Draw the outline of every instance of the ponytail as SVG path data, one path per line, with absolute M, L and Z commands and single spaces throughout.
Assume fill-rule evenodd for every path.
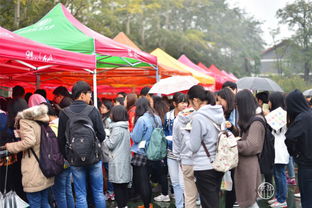
M 196 98 L 202 101 L 202 102 L 205 101 L 208 103 L 206 104 L 215 105 L 216 103 L 215 98 L 213 93 L 209 91 L 206 91 L 203 87 L 199 85 L 194 85 L 196 86 L 191 87 L 188 93 L 188 95 L 189 99 L 193 99 Z

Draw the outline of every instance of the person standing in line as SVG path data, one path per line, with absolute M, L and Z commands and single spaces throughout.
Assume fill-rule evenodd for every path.
M 48 192 L 49 188 L 53 186 L 54 182 L 54 177 L 48 178 L 44 176 L 34 155 L 29 151 L 32 147 L 36 155 L 39 155 L 40 147 L 41 132 L 41 128 L 37 121 L 48 123 L 49 121 L 48 110 L 47 106 L 39 103 L 46 102 L 46 100 L 40 95 L 33 95 L 29 98 L 31 100 L 38 96 L 42 97 L 36 100 L 35 98 L 36 102 L 31 102 L 33 105 L 21 112 L 16 116 L 16 121 L 15 126 L 19 131 L 19 133 L 21 140 L 16 142 L 8 143 L 4 146 L 9 152 L 14 153 L 23 152 L 23 156 L 21 164 L 22 179 L 23 187 L 27 197 L 30 207 L 35 208 L 49 208 L 50 206 L 48 200 Z
M 237 144 L 239 156 L 239 161 L 235 171 L 234 181 L 236 193 L 236 198 L 238 203 L 241 208 L 258 208 L 257 201 L 257 190 L 261 182 L 261 178 L 260 167 L 259 163 L 258 156 L 261 152 L 263 148 L 264 139 L 265 135 L 265 128 L 261 121 L 253 121 L 256 116 L 264 120 L 261 108 L 259 106 L 255 98 L 249 90 L 243 90 L 238 92 L 236 96 L 236 101 L 238 113 L 238 124 L 240 128 L 241 132 L 241 140 L 237 140 Z
M 106 135 L 106 139 L 109 138 L 110 134 L 110 128 L 111 120 L 110 116 L 111 110 L 113 107 L 113 103 L 109 100 L 98 101 L 98 106 L 100 114 L 101 114 L 104 127 L 105 135 Z M 104 185 L 105 188 L 103 189 L 106 191 L 105 196 L 106 196 L 106 200 L 115 200 L 115 196 L 113 187 L 112 183 L 108 181 L 109 175 L 109 170 L 108 163 L 104 161 L 103 165 Z
M 154 200 L 160 202 L 170 202 L 170 200 L 168 188 L 168 172 L 167 157 L 166 157 L 159 160 L 153 161 L 149 161 L 148 170 L 149 168 L 149 173 L 151 177 L 151 181 L 154 181 L 159 183 L 161 187 L 161 194 L 158 196 L 154 197 Z M 161 98 L 160 96 L 154 95 L 152 97 L 154 105 L 153 107 L 154 111 L 160 118 L 162 122 L 163 126 L 165 122 L 165 116 L 168 111 L 169 111 L 169 107 L 166 104 Z
M 161 120 L 154 112 L 150 105 L 149 101 L 144 97 L 142 97 L 136 101 L 136 112 L 135 125 L 133 130 L 130 135 L 134 143 L 130 150 L 134 153 L 131 163 L 133 167 L 133 181 L 136 192 L 140 195 L 144 205 L 139 207 L 143 208 L 147 208 L 152 207 L 151 201 L 152 193 L 149 174 L 147 165 L 148 161 L 147 159 L 146 152 L 153 131 L 156 126 L 161 126 Z
M 173 126 L 172 136 L 173 144 L 173 155 L 176 156 L 183 173 L 184 191 L 185 203 L 185 207 L 190 208 L 196 208 L 196 202 L 198 197 L 198 193 L 197 188 L 195 183 L 195 179 L 193 167 L 192 154 L 191 150 L 186 146 L 186 140 L 189 140 L 190 134 L 190 130 L 192 130 L 187 127 L 191 124 L 191 120 L 194 113 L 194 108 L 187 108 L 179 113 L 174 121 Z
M 285 142 L 285 138 L 286 140 L 285 134 L 287 129 L 286 125 L 277 130 L 272 129 L 272 133 L 274 137 L 275 160 L 274 163 L 274 178 L 276 189 L 275 199 L 268 201 L 271 207 L 287 207 L 287 201 L 286 201 L 288 193 L 287 186 L 286 168 L 289 161 L 289 154 L 286 147 Z M 271 93 L 270 92 L 268 106 L 269 104 L 269 110 L 272 111 L 276 110 L 278 108 L 286 109 L 285 100 L 283 94 L 280 92 L 275 92 Z
M 186 95 L 178 92 L 174 94 L 173 99 L 173 104 L 175 108 L 169 112 L 166 113 L 164 119 L 164 133 L 167 139 L 168 146 L 167 161 L 169 173 L 174 192 L 175 200 L 175 204 L 177 208 L 183 208 L 184 201 L 183 192 L 184 187 L 183 182 L 183 176 L 182 172 L 177 156 L 174 155 L 172 151 L 173 149 L 172 138 L 173 124 L 176 117 L 179 113 L 180 112 L 186 108 L 188 104 L 187 101 Z M 166 198 L 170 200 L 169 196 L 161 195 L 159 196 L 154 198 L 155 201 L 165 201 Z
M 112 158 L 109 162 L 109 180 L 113 185 L 115 193 L 115 197 L 118 207 L 118 208 L 122 208 L 127 207 L 128 197 L 128 184 L 131 180 L 131 170 L 130 157 L 131 159 L 130 150 L 130 137 L 128 119 L 128 115 L 127 111 L 124 106 L 119 105 L 112 108 L 110 117 L 111 117 L 112 122 L 110 126 L 111 134 L 104 142 L 112 154 Z
M 60 144 L 60 149 L 65 158 L 69 161 L 71 170 L 73 177 L 76 199 L 76 208 L 83 208 L 88 207 L 87 202 L 87 186 L 90 185 L 95 207 L 98 208 L 105 208 L 106 204 L 103 191 L 103 185 L 102 162 L 100 157 L 95 157 L 100 155 L 101 150 L 99 146 L 94 145 L 94 149 L 90 150 L 93 153 L 90 156 L 94 162 L 94 163 L 86 166 L 72 165 L 70 160 L 77 159 L 75 158 L 69 158 L 69 142 L 73 142 L 76 140 L 71 139 L 66 136 L 65 132 L 69 132 L 67 124 L 74 115 L 79 114 L 81 115 L 87 112 L 90 113 L 86 116 L 88 116 L 92 123 L 94 131 L 96 135 L 95 139 L 99 139 L 100 145 L 105 138 L 105 134 L 102 121 L 101 116 L 98 110 L 93 106 L 89 106 L 91 99 L 91 88 L 87 82 L 83 81 L 79 81 L 74 84 L 72 90 L 72 94 L 74 98 L 74 102 L 60 113 L 59 120 L 58 136 Z
M 225 127 L 226 127 L 228 131 L 232 132 L 234 136 L 238 136 L 239 135 L 239 131 L 237 127 L 237 112 L 235 108 L 235 96 L 232 90 L 231 89 L 226 87 L 221 90 L 216 94 L 217 96 L 217 104 L 221 105 L 223 109 L 225 118 L 226 120 Z M 234 185 L 232 187 L 232 191 L 225 191 L 225 208 L 231 208 L 235 205 L 237 205 L 236 200 L 235 188 Z M 230 170 L 232 182 L 233 185 L 234 183 L 234 178 L 235 168 L 231 169 L 233 170 Z
M 218 131 L 215 125 L 221 126 L 225 121 L 222 106 L 216 104 L 214 96 L 210 91 L 206 91 L 201 85 L 194 85 L 188 92 L 189 101 L 196 111 L 192 117 L 192 126 L 189 140 L 186 142 L 188 146 L 193 154 L 194 173 L 196 180 L 196 184 L 200 197 L 201 204 L 203 208 L 214 208 L 219 207 L 219 195 L 222 178 L 224 173 L 214 170 L 211 163 L 214 161 L 216 155 L 218 136 Z M 205 147 L 207 149 L 206 153 Z
M 298 90 L 295 90 L 286 97 L 286 102 L 288 122 L 288 129 L 285 135 L 286 139 L 285 141 L 289 154 L 293 157 L 295 161 L 298 165 L 298 180 L 299 188 L 301 196 L 301 202 L 302 208 L 311 208 L 312 206 L 312 154 L 311 150 L 312 146 L 312 113 L 302 93 Z
M 64 169 L 59 175 L 55 176 L 54 186 L 52 188 L 53 193 L 57 207 L 68 208 L 74 208 L 75 204 L 72 189 L 71 179 L 71 175 L 72 175 L 69 167 L 69 163 L 66 161 L 64 161 Z M 49 125 L 57 137 L 58 131 L 58 125 L 59 119 L 55 110 L 52 106 L 51 104 L 45 103 L 44 104 L 48 107 Z

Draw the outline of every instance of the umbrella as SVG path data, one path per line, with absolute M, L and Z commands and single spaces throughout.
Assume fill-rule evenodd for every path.
M 199 82 L 198 80 L 191 76 L 174 76 L 169 78 L 161 79 L 160 81 L 153 85 L 154 86 L 150 89 L 149 93 L 156 93 L 163 94 L 167 95 L 172 94 L 176 92 L 184 91 L 189 89 L 193 86 L 198 84 Z
M 11 191 L 7 193 L 6 188 L 7 184 L 8 166 L 8 161 L 6 161 L 5 177 L 4 186 L 4 193 L 1 193 L 0 191 L 0 208 L 25 208 L 30 206 L 25 202 L 13 191 Z M 7 158 L 9 154 L 7 150 L 2 150 L 4 151 L 0 151 L 0 158 Z
M 274 81 L 268 78 L 254 77 L 243 77 L 237 81 L 237 85 L 239 89 L 245 89 L 263 91 L 276 91 L 283 92 L 283 89 Z
M 312 89 L 307 89 L 309 90 L 305 90 L 303 93 L 304 96 L 312 96 Z

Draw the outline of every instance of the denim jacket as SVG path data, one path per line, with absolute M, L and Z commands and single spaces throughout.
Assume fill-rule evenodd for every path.
M 160 117 L 156 115 L 153 115 L 147 112 L 144 115 L 139 118 L 138 119 L 135 124 L 133 131 L 131 133 L 131 137 L 134 143 L 132 147 L 131 146 L 131 151 L 138 154 L 146 154 L 146 148 L 139 148 L 139 143 L 142 141 L 146 141 L 146 143 L 145 147 L 149 146 L 148 145 L 153 131 L 156 126 L 161 127 L 162 127 L 162 123 Z M 158 124 L 155 124 L 155 120 L 156 122 Z
M 165 116 L 164 129 L 163 127 L 165 136 L 172 136 L 173 130 L 173 125 L 175 118 L 174 114 L 174 110 L 171 111 L 166 113 Z M 172 150 L 172 141 L 167 140 L 168 148 L 168 149 Z

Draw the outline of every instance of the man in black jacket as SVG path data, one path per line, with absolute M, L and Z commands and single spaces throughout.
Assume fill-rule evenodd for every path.
M 103 186 L 102 163 L 100 159 L 99 161 L 93 164 L 86 166 L 81 167 L 73 166 L 70 167 L 73 175 L 76 195 L 76 208 L 83 208 L 88 207 L 86 198 L 87 194 L 87 187 L 90 185 L 95 207 L 106 207 L 105 202 L 103 191 Z M 71 112 L 76 113 L 82 113 L 88 106 L 91 100 L 91 89 L 88 83 L 83 81 L 79 81 L 73 86 L 72 91 L 74 102 L 68 107 Z M 67 157 L 65 152 L 67 139 L 65 134 L 69 118 L 64 111 L 60 111 L 59 121 L 58 136 L 60 144 L 61 151 L 66 159 Z M 99 111 L 94 107 L 92 111 L 88 115 L 93 124 L 93 128 L 100 143 L 105 139 L 105 134 L 104 130 L 103 125 Z M 86 184 L 89 182 L 91 184 Z
M 299 90 L 295 90 L 288 95 L 286 99 L 288 122 L 288 129 L 285 135 L 286 139 L 285 142 L 287 146 L 289 154 L 294 157 L 295 160 L 298 165 L 298 171 L 299 187 L 301 195 L 301 200 L 302 208 L 312 208 L 312 150 L 312 112 L 307 103 L 303 95 Z

